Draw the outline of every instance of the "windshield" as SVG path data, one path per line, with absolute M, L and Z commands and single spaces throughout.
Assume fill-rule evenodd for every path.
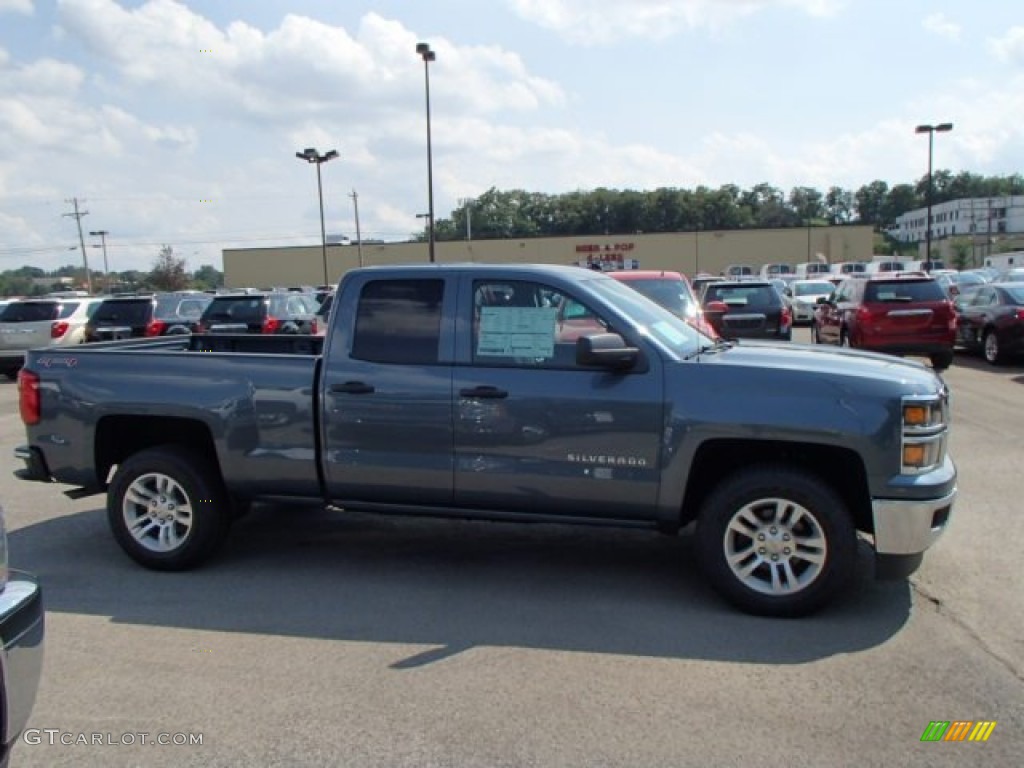
M 624 281 L 627 285 L 678 316 L 691 318 L 696 316 L 697 312 L 696 302 L 686 283 L 680 280 L 654 278 Z
M 680 357 L 686 357 L 697 350 L 701 346 L 713 343 L 712 339 L 699 332 L 696 328 L 670 311 L 644 297 L 632 288 L 616 280 L 610 278 L 593 280 L 588 284 L 596 293 L 610 303 L 619 308 L 641 328 L 641 332 L 651 337 Z

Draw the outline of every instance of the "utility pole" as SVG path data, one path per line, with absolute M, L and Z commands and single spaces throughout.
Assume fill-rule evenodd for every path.
M 78 206 L 79 201 L 77 197 L 64 201 L 73 204 L 75 212 L 62 214 L 64 216 L 73 216 L 76 220 L 85 273 L 88 293 L 92 295 L 92 283 L 81 224 L 81 218 L 89 213 L 88 211 L 80 211 Z
M 106 241 L 106 236 L 110 234 L 108 230 L 100 230 L 96 231 L 90 231 L 90 236 L 99 236 L 101 239 L 104 268 L 104 276 L 105 290 L 108 294 L 110 291 L 110 277 L 107 254 Z
M 354 188 L 350 196 L 353 200 L 355 216 L 355 221 L 357 240 L 358 263 L 361 268 L 363 265 L 363 258 L 361 246 L 361 238 L 360 223 L 358 205 L 358 196 Z

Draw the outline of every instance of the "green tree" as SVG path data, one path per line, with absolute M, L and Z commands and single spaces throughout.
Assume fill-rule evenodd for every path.
M 192 280 L 193 287 L 200 290 L 213 289 L 222 286 L 224 277 L 222 272 L 211 265 L 203 265 L 193 273 Z
M 827 192 L 824 203 L 827 222 L 833 225 L 838 225 L 850 222 L 853 217 L 854 207 L 854 196 L 852 192 L 837 186 L 831 186 Z
M 877 228 L 883 226 L 889 188 L 885 181 L 876 180 L 858 189 L 854 196 L 858 217 L 861 223 L 873 225 Z
M 186 260 L 175 255 L 172 245 L 164 245 L 160 250 L 159 254 L 154 262 L 153 268 L 147 277 L 147 281 L 153 289 L 161 291 L 176 291 L 185 289 L 188 285 L 188 277 L 185 270 Z

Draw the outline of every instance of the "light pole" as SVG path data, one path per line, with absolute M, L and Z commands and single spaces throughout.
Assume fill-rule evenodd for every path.
M 331 150 L 321 156 L 315 148 L 307 148 L 301 152 L 296 152 L 296 157 L 316 166 L 321 229 L 323 272 L 323 285 L 329 286 L 326 240 L 321 174 L 320 165 L 339 156 L 337 151 Z
M 427 150 L 428 190 L 428 229 L 429 259 L 431 263 L 435 262 L 435 245 L 432 167 L 431 126 L 430 103 L 429 72 L 429 63 L 436 60 L 436 53 L 430 48 L 429 44 L 421 42 L 416 45 L 416 53 L 420 55 L 424 63 L 426 107 Z
M 94 237 L 99 236 L 101 240 L 104 264 L 104 272 L 106 293 L 110 293 L 110 277 L 108 265 L 106 243 L 105 239 L 109 232 L 105 230 L 100 230 L 96 231 L 90 231 L 89 235 Z
M 926 266 L 930 272 L 932 257 L 931 247 L 932 227 L 933 169 L 933 144 L 935 132 L 947 132 L 953 129 L 953 123 L 941 123 L 935 125 L 925 124 L 919 125 L 914 129 L 917 134 L 927 133 L 929 137 L 928 152 L 928 172 L 926 198 L 927 211 L 926 224 Z

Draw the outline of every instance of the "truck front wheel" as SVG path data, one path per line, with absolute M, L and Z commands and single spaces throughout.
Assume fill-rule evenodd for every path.
M 700 566 L 714 589 L 733 604 L 750 613 L 769 616 L 794 617 L 811 613 L 839 595 L 851 581 L 856 565 L 856 532 L 844 502 L 829 486 L 805 471 L 778 466 L 747 469 L 726 478 L 705 502 L 697 521 L 696 544 Z
M 115 539 L 128 555 L 141 565 L 156 570 L 184 570 L 198 565 L 208 558 L 223 543 L 229 528 L 232 507 L 221 480 L 183 447 L 164 446 L 138 452 L 120 465 L 108 489 L 107 507 L 108 521 Z

